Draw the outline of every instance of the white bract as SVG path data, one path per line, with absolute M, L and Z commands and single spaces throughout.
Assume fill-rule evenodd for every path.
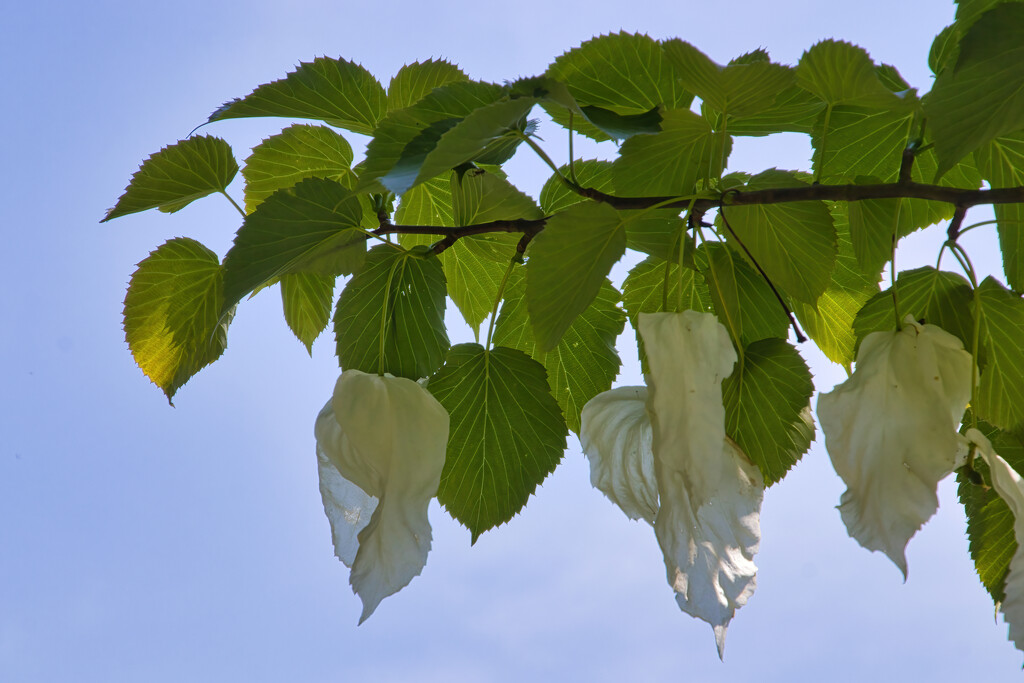
M 1014 532 L 1017 548 L 1011 560 L 1004 592 L 1005 596 L 1000 608 L 1009 627 L 1009 639 L 1014 642 L 1018 649 L 1024 650 L 1024 480 L 1004 459 L 995 452 L 991 443 L 979 430 L 973 428 L 966 430 L 966 438 L 977 446 L 977 452 L 985 461 L 989 468 L 992 487 L 1007 504 L 1014 516 Z
M 643 519 L 653 526 L 658 510 L 658 493 L 652 448 L 652 429 L 646 406 L 648 395 L 647 387 L 626 386 L 603 392 L 588 402 L 582 410 L 580 439 L 582 449 L 590 461 L 592 485 L 600 490 L 631 519 Z
M 866 548 L 883 551 L 907 575 L 905 549 L 909 540 L 938 507 L 937 484 L 956 467 L 958 454 L 957 430 L 971 395 L 972 356 L 964 350 L 960 340 L 935 325 L 920 325 L 909 317 L 900 331 L 869 333 L 860 345 L 854 374 L 830 393 L 821 395 L 816 408 L 833 466 L 848 487 L 841 498 L 839 510 L 850 535 Z
M 721 381 L 731 373 L 737 357 L 727 332 L 712 314 L 687 311 L 680 313 L 641 314 L 639 325 L 649 364 L 648 388 L 625 387 L 597 396 L 584 408 L 581 441 L 592 466 L 592 481 L 631 517 L 652 520 L 664 557 L 669 583 L 682 610 L 709 623 L 713 628 L 720 657 L 723 653 L 727 626 L 736 609 L 744 605 L 756 587 L 756 566 L 753 561 L 760 542 L 759 513 L 764 487 L 761 473 L 726 435 Z
M 427 516 L 429 501 L 436 495 L 445 458 L 449 429 L 449 415 L 427 390 L 412 380 L 347 370 L 339 378 L 332 398 L 318 416 L 316 430 L 320 484 L 325 510 L 331 522 L 336 554 L 351 569 L 350 583 L 364 604 L 360 623 L 370 616 L 382 599 L 400 590 L 422 571 L 431 543 L 431 528 Z

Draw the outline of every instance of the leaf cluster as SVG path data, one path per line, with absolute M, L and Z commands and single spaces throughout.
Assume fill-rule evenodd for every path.
M 124 308 L 126 339 L 140 369 L 171 399 L 186 381 L 224 352 L 233 311 L 246 297 L 280 284 L 285 321 L 307 350 L 332 322 L 339 366 L 423 380 L 451 416 L 451 435 L 438 498 L 476 536 L 512 518 L 560 460 L 568 431 L 578 432 L 583 404 L 611 386 L 618 372 L 620 334 L 643 313 L 690 310 L 714 312 L 731 335 L 741 363 L 723 387 L 727 432 L 771 483 L 780 480 L 808 449 L 815 432 L 809 408 L 814 382 L 795 344 L 808 337 L 832 361 L 850 369 L 861 340 L 872 331 L 894 329 L 906 313 L 939 325 L 960 338 L 976 359 L 979 381 L 971 412 L 999 439 L 1015 439 L 1024 426 L 1024 116 L 1024 3 L 962 1 L 956 22 L 937 37 L 928 60 L 936 78 L 930 93 L 918 94 L 891 65 L 876 64 L 861 47 L 831 39 L 814 44 L 794 66 L 779 64 L 759 49 L 720 66 L 688 42 L 621 33 L 599 36 L 556 57 L 544 74 L 503 84 L 475 81 L 453 64 L 435 59 L 406 65 L 385 86 L 358 63 L 322 57 L 221 106 L 208 118 L 271 117 L 299 120 L 257 144 L 242 166 L 241 226 L 223 260 L 194 239 L 170 239 L 141 262 L 131 280 Z M 201 134 L 167 146 L 144 161 L 106 220 L 153 208 L 172 213 L 205 196 L 226 193 L 240 169 L 226 140 Z M 998 601 L 1006 572 L 1005 512 L 962 478 L 972 552 L 984 583 Z M 745 172 L 729 167 L 734 138 L 796 132 L 809 136 L 814 152 L 810 169 Z M 970 207 L 992 203 L 1005 273 L 980 282 L 959 240 Z M 904 236 L 941 222 L 949 234 L 937 267 L 903 271 L 885 291 L 878 286 L 885 267 L 896 273 L 896 245 Z M 513 185 L 501 166 L 522 150 L 540 155 L 553 172 L 536 201 Z M 449 300 L 475 332 L 475 343 L 451 345 L 443 320 Z M 547 141 L 565 140 L 571 162 L 558 167 L 541 144 L 534 115 L 546 117 Z M 572 140 L 581 135 L 606 144 L 606 159 L 573 159 Z M 626 258 L 634 264 L 621 284 L 610 281 L 612 266 Z M 370 137 L 358 164 L 347 132 Z

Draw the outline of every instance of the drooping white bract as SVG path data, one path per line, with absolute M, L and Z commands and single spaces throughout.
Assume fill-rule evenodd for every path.
M 884 552 L 907 575 L 905 548 L 910 538 L 938 508 L 937 483 L 955 468 L 958 454 L 957 430 L 971 394 L 972 358 L 957 338 L 934 325 L 921 325 L 908 317 L 901 331 L 869 333 L 860 345 L 854 374 L 830 393 L 819 396 L 817 412 L 833 467 L 848 487 L 841 498 L 839 510 L 850 535 L 866 548 Z
M 584 406 L 581 415 L 580 438 L 582 449 L 589 459 L 591 471 L 591 483 L 622 509 L 630 519 L 643 519 L 653 526 L 658 510 L 658 493 L 652 448 L 652 428 L 646 405 L 648 397 L 648 388 L 628 386 L 615 388 L 597 395 Z
M 654 464 L 660 501 L 654 529 L 664 556 L 670 585 L 682 610 L 712 625 L 721 658 L 727 626 L 736 609 L 744 605 L 756 588 L 756 566 L 753 561 L 760 542 L 759 513 L 764 487 L 761 473 L 726 436 L 721 381 L 731 373 L 737 357 L 727 331 L 712 314 L 688 311 L 677 313 L 640 314 L 639 325 L 650 368 L 648 410 L 652 424 Z
M 370 616 L 383 598 L 400 590 L 422 571 L 431 543 L 431 528 L 427 516 L 429 500 L 436 495 L 445 458 L 449 429 L 449 415 L 424 387 L 408 379 L 363 373 L 357 370 L 345 370 L 338 379 L 332 400 L 318 416 L 316 431 L 324 506 L 331 520 L 337 556 L 351 568 L 350 583 L 364 604 L 360 623 Z M 325 457 L 341 477 L 336 477 L 324 463 Z M 365 497 L 351 490 L 354 485 Z M 356 533 L 358 544 L 351 543 Z
M 970 442 L 976 444 L 978 453 L 982 456 L 989 468 L 992 486 L 996 492 L 1007 504 L 1014 516 L 1014 535 L 1017 542 L 1017 548 L 1011 560 L 1004 592 L 1005 596 L 1000 608 L 1009 627 L 1009 639 L 1014 642 L 1018 649 L 1024 650 L 1024 480 L 1004 459 L 995 452 L 990 441 L 977 429 L 973 428 L 967 430 L 965 435 Z
M 318 415 L 315 428 L 320 493 L 325 511 L 331 526 L 335 554 L 347 567 L 352 568 L 358 548 L 358 534 L 368 524 L 379 500 L 367 494 L 355 484 L 343 477 L 328 456 L 327 452 L 337 452 L 346 447 L 347 440 L 335 416 L 332 397 Z

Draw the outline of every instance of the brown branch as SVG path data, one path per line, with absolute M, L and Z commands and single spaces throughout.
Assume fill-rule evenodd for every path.
M 761 205 L 807 201 L 845 201 L 849 202 L 875 199 L 902 198 L 932 200 L 969 208 L 975 205 L 1024 203 L 1024 186 L 1018 187 L 987 189 L 967 189 L 911 182 L 863 185 L 852 184 L 838 185 L 814 185 L 756 190 L 729 190 L 727 206 Z M 589 188 L 581 188 L 581 196 L 606 203 L 620 210 L 645 209 L 669 200 L 672 197 L 617 197 Z M 721 206 L 724 202 L 717 198 L 698 198 L 694 203 L 694 211 L 704 211 Z M 684 209 L 690 207 L 690 200 L 681 200 L 663 207 Z
M 977 205 L 1024 204 L 1024 186 L 987 189 L 965 189 L 907 181 L 884 184 L 860 185 L 811 185 L 743 191 L 734 188 L 720 198 L 699 198 L 692 202 L 688 199 L 667 204 L 662 208 L 691 209 L 691 215 L 701 216 L 709 210 L 726 206 L 764 205 L 806 201 L 843 201 L 850 202 L 877 199 L 904 198 L 929 200 L 952 204 L 957 207 L 958 213 Z M 436 235 L 442 238 L 433 248 L 436 253 L 442 252 L 462 237 L 498 232 L 521 233 L 531 238 L 545 228 L 548 217 L 537 219 L 501 220 L 459 227 L 411 225 L 394 225 L 385 221 L 372 233 L 379 236 L 387 234 L 419 234 Z M 672 199 L 671 197 L 617 197 L 592 188 L 574 187 L 580 196 L 607 204 L 619 210 L 637 210 L 649 208 Z

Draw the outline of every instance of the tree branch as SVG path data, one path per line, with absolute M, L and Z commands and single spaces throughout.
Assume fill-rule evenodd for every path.
M 720 198 L 687 199 L 665 204 L 664 208 L 686 209 L 692 207 L 692 215 L 700 217 L 709 210 L 726 206 L 764 205 L 806 201 L 842 201 L 851 202 L 875 199 L 906 198 L 936 201 L 955 205 L 960 215 L 972 206 L 1024 203 L 1024 186 L 987 189 L 966 189 L 906 181 L 886 184 L 859 185 L 855 184 L 829 185 L 812 185 L 743 191 L 738 189 L 732 189 Z M 451 227 L 416 225 L 399 225 L 383 222 L 372 233 L 379 236 L 387 234 L 417 234 L 436 235 L 443 238 L 434 246 L 435 253 L 441 253 L 462 237 L 498 232 L 521 233 L 531 239 L 545 227 L 548 217 L 537 219 L 501 220 L 459 227 Z M 580 196 L 607 204 L 619 210 L 641 210 L 669 201 L 673 197 L 617 197 L 589 187 L 574 188 Z

